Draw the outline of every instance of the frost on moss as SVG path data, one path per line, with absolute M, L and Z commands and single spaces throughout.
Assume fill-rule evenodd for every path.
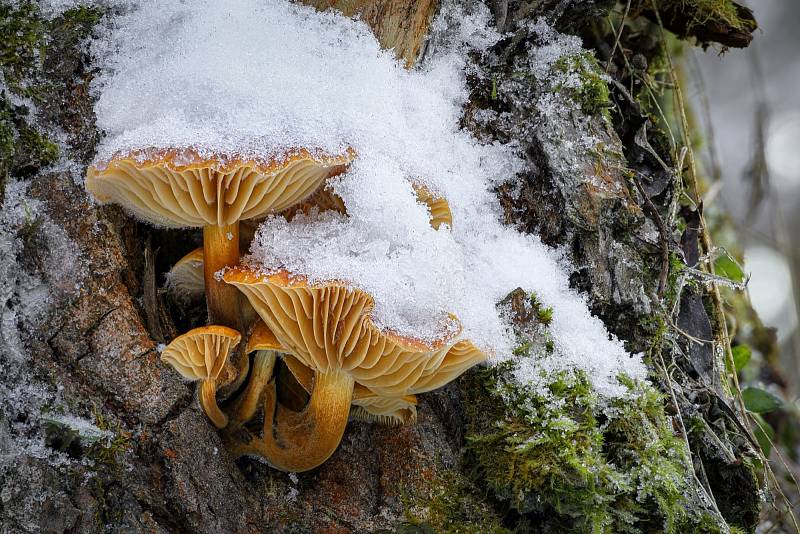
M 566 87 L 559 87 L 559 89 L 565 89 L 571 98 L 580 104 L 582 111 L 589 115 L 597 115 L 602 113 L 608 116 L 608 111 L 611 106 L 610 93 L 606 80 L 602 74 L 596 58 L 586 50 L 576 54 L 563 56 L 556 61 L 553 66 L 555 70 L 568 77 L 576 76 L 580 82 Z
M 548 387 L 542 389 L 520 384 L 513 379 L 513 361 L 472 373 L 464 390 L 468 412 L 468 449 L 477 480 L 482 480 L 495 495 L 520 514 L 545 515 L 559 527 L 594 532 L 678 531 L 683 528 L 717 531 L 712 520 L 690 501 L 691 488 L 686 479 L 692 469 L 684 442 L 674 434 L 670 417 L 665 414 L 663 396 L 651 386 L 620 377 L 620 381 L 628 390 L 628 394 L 603 406 L 585 373 L 562 371 L 547 376 Z
M 51 137 L 57 137 L 49 126 L 47 116 L 55 113 L 74 114 L 69 108 L 68 95 L 72 94 L 78 75 L 75 71 L 74 58 L 80 56 L 81 44 L 101 17 L 103 9 L 96 7 L 78 6 L 56 13 L 48 12 L 37 2 L 0 2 L 0 78 L 0 202 L 3 198 L 4 184 L 11 178 L 26 178 L 32 176 L 40 169 L 56 162 L 59 156 L 59 146 Z
M 480 534 L 503 534 L 511 532 L 503 527 L 497 513 L 489 507 L 485 501 L 479 498 L 476 487 L 457 472 L 447 471 L 440 474 L 433 472 L 424 487 L 404 492 L 402 498 L 404 513 L 404 521 L 394 530 L 398 534 L 439 533 Z

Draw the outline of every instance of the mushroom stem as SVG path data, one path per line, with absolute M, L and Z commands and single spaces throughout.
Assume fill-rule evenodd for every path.
M 215 273 L 226 267 L 232 267 L 238 264 L 240 256 L 239 245 L 239 222 L 224 226 L 207 225 L 203 228 L 204 258 L 204 279 L 209 319 L 209 324 L 218 324 L 226 326 L 242 331 L 239 297 L 237 289 L 215 278 Z
M 232 409 L 231 420 L 239 425 L 245 423 L 252 419 L 258 407 L 260 398 L 272 375 L 277 356 L 276 352 L 269 350 L 258 350 L 255 354 L 250 378 L 245 390 L 236 401 Z
M 277 405 L 275 385 L 273 380 L 265 392 L 265 415 L 263 439 L 244 443 L 240 441 L 232 444 L 232 453 L 237 454 L 258 454 L 265 457 L 274 468 L 288 472 L 300 472 L 310 470 L 322 464 L 334 453 L 342 438 L 348 420 L 354 385 L 353 376 L 338 369 L 316 373 L 313 393 L 305 409 L 299 413 L 286 411 Z
M 228 418 L 220 409 L 216 400 L 216 380 L 212 379 L 206 379 L 202 381 L 199 394 L 200 403 L 203 410 L 215 426 L 220 429 L 224 428 L 228 423 Z

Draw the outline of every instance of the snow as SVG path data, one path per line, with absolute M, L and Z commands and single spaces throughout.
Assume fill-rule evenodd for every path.
M 293 222 L 271 217 L 260 227 L 247 261 L 264 269 L 285 268 L 314 280 L 342 279 L 371 294 L 377 303 L 372 319 L 381 327 L 430 341 L 439 336 L 447 312 L 455 313 L 463 325 L 463 334 L 498 359 L 509 358 L 516 342 L 495 304 L 516 287 L 535 292 L 540 301 L 554 310 L 551 328 L 556 355 L 541 362 L 532 358 L 521 362 L 521 379 L 536 377 L 543 368 L 581 367 L 594 377 L 599 393 L 613 396 L 621 391 L 614 378 L 621 371 L 639 379 L 646 375 L 639 356 L 631 356 L 589 311 L 585 299 L 568 287 L 570 267 L 559 252 L 501 223 L 502 213 L 492 188 L 514 176 L 521 167 L 513 146 L 481 143 L 459 127 L 462 107 L 468 96 L 465 81 L 466 51 L 485 48 L 500 37 L 489 30 L 487 8 L 463 14 L 447 3 L 436 24 L 460 25 L 415 71 L 404 70 L 388 50 L 383 52 L 367 26 L 359 21 L 278 0 L 192 0 L 170 4 L 148 0 L 112 19 L 104 34 L 91 48 L 103 68 L 93 83 L 98 126 L 107 132 L 96 157 L 98 165 L 119 152 L 155 148 L 192 148 L 201 153 L 262 157 L 301 147 L 337 152 L 351 146 L 359 156 L 349 171 L 329 184 L 345 200 L 348 216 L 326 213 L 293 218 Z M 417 202 L 410 181 L 423 184 L 448 200 L 453 214 L 453 228 L 431 229 L 427 207 Z M 556 48 L 542 50 L 542 65 L 559 52 Z
M 78 434 L 85 442 L 90 444 L 102 440 L 107 442 L 114 438 L 115 434 L 108 430 L 101 429 L 90 421 L 73 415 L 62 415 L 58 414 L 50 417 L 43 417 L 44 421 L 50 423 L 69 428 Z
M 49 218 L 39 202 L 29 197 L 27 193 L 28 184 L 11 179 L 6 182 L 5 197 L 0 209 L 0 283 L 0 460 L 25 455 L 58 463 L 63 459 L 44 443 L 42 425 L 38 418 L 30 416 L 64 403 L 60 385 L 46 383 L 36 376 L 37 368 L 26 345 L 32 332 L 37 331 L 39 325 L 56 321 L 55 310 L 78 292 L 85 273 L 79 262 L 79 251 L 63 230 Z M 25 238 L 35 240 L 39 251 L 33 255 L 26 247 Z M 31 262 L 41 261 L 45 279 L 39 276 Z

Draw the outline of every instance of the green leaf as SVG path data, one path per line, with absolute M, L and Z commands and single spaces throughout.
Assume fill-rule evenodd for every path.
M 775 433 L 773 428 L 758 414 L 752 414 L 752 417 L 759 423 L 753 426 L 753 433 L 762 450 L 765 458 L 769 458 L 771 450 L 771 444 L 774 440 Z
M 732 347 L 732 354 L 735 367 L 737 372 L 742 370 L 746 364 L 750 361 L 752 354 L 751 348 L 746 344 L 743 344 Z
M 779 408 L 783 405 L 783 401 L 772 393 L 762 389 L 754 387 L 748 387 L 741 391 L 745 406 L 750 411 L 756 413 L 767 413 Z
M 725 251 L 723 251 L 714 264 L 716 274 L 723 277 L 738 283 L 743 283 L 745 280 L 745 274 L 741 266 L 730 254 Z

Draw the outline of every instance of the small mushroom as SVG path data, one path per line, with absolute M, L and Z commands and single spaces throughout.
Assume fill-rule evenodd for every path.
M 203 252 L 203 248 L 197 248 L 184 256 L 177 262 L 167 274 L 167 289 L 177 297 L 189 301 L 194 301 L 200 298 L 205 292 Z
M 328 188 L 324 187 L 304 201 L 293 206 L 282 213 L 286 218 L 290 221 L 299 214 L 309 215 L 315 209 L 320 212 L 333 211 L 343 214 L 347 213 L 343 199 Z M 411 183 L 418 201 L 426 205 L 431 213 L 430 224 L 437 231 L 443 223 L 452 227 L 452 213 L 446 198 L 435 194 L 425 186 L 416 182 Z
M 219 154 L 207 155 L 191 149 L 149 150 L 116 155 L 106 162 L 92 166 L 87 170 L 86 187 L 100 202 L 116 202 L 140 218 L 158 226 L 169 227 L 203 227 L 204 281 L 210 324 L 221 324 L 242 330 L 237 291 L 215 278 L 215 272 L 239 263 L 239 221 L 282 211 L 311 195 L 330 177 L 342 172 L 355 155 L 351 149 L 334 156 L 301 149 L 275 157 L 255 159 Z
M 227 416 L 219 409 L 216 399 L 217 388 L 231 382 L 237 374 L 229 364 L 229 353 L 241 341 L 241 335 L 236 330 L 223 326 L 212 325 L 196 328 L 174 339 L 162 352 L 161 359 L 169 364 L 185 378 L 191 381 L 201 380 L 199 398 L 202 409 L 217 428 L 224 428 L 228 422 Z
M 354 406 L 350 414 L 353 419 L 371 422 L 376 422 L 386 426 L 400 426 L 416 422 L 417 416 L 416 404 L 417 400 L 415 396 L 409 395 L 402 397 L 383 397 L 376 395 L 362 397 L 353 401 Z
M 445 335 L 431 343 L 382 331 L 369 319 L 374 303 L 368 294 L 340 283 L 308 284 L 305 279 L 283 271 L 268 276 L 242 266 L 225 272 L 224 280 L 241 290 L 284 348 L 314 373 L 311 397 L 302 413 L 289 413 L 276 403 L 274 381 L 265 391 L 265 417 L 263 438 L 241 439 L 231 444 L 234 454 L 261 454 L 276 468 L 286 471 L 305 471 L 318 466 L 330 457 L 340 442 L 347 422 L 356 382 L 382 397 L 401 397 L 424 373 L 430 361 L 443 361 L 452 343 L 451 338 L 458 333 L 451 320 Z

